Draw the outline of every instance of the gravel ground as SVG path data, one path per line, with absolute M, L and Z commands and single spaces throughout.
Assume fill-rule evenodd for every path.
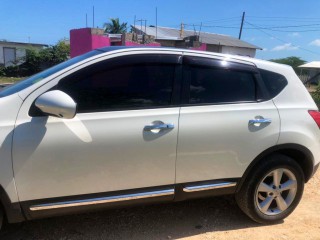
M 4 230 L 0 235 L 0 239 L 21 239 L 26 240 L 59 239 L 63 240 L 84 239 L 190 239 L 198 240 L 211 239 L 314 239 L 320 239 L 320 193 L 319 189 L 320 179 L 320 171 L 319 171 L 306 186 L 304 196 L 300 204 L 293 214 L 286 219 L 281 223 L 274 225 L 268 225 L 264 226 L 253 222 L 242 213 L 231 196 L 197 200 L 175 203 L 115 210 L 111 210 L 95 213 L 77 215 L 45 219 L 9 225 Z

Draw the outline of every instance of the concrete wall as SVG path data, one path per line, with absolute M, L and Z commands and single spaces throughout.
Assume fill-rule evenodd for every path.
M 156 43 L 155 41 L 155 43 L 143 44 L 143 45 L 138 43 L 129 41 L 125 41 L 125 46 L 147 46 L 160 47 L 161 45 L 160 43 Z
M 123 44 L 120 40 L 120 42 L 111 42 L 111 39 L 103 33 L 103 29 L 87 28 L 84 28 L 80 29 L 74 29 L 70 31 L 70 53 L 71 57 L 74 57 L 85 53 L 97 48 L 106 47 L 113 45 L 114 46 L 119 46 L 123 45 L 128 46 L 162 46 L 158 43 L 155 43 L 141 44 L 134 42 L 130 41 L 126 41 L 124 38 Z
M 226 46 L 222 46 L 222 48 L 221 53 L 237 55 L 253 57 L 255 57 L 256 51 L 256 49 L 245 48 L 231 47 Z
M 207 47 L 207 51 L 212 52 L 221 53 L 222 49 L 222 46 L 220 45 L 208 44 Z
M 205 51 L 207 51 L 207 44 L 203 43 L 202 43 L 200 47 L 196 47 L 190 49 L 192 50 Z
M 107 37 L 100 34 L 95 29 L 87 28 L 83 28 L 81 29 L 74 29 L 70 31 L 70 56 L 73 57 L 83 54 L 97 48 L 100 48 L 106 46 L 110 46 L 110 39 Z
M 176 42 L 175 44 L 176 41 L 172 40 L 161 40 L 157 39 L 156 42 L 158 42 L 158 43 L 162 45 L 160 46 L 169 47 L 175 47 L 176 45 L 175 46 Z

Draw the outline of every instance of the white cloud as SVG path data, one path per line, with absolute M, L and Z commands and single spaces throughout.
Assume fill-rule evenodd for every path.
M 311 45 L 320 47 L 320 39 L 315 39 L 315 40 L 309 43 L 309 45 Z
M 268 49 L 267 48 L 263 48 L 262 51 L 268 51 Z
M 287 44 L 279 45 L 277 46 L 272 49 L 271 51 L 284 51 L 293 50 L 297 50 L 298 48 L 297 46 L 293 46 L 292 43 L 285 43 Z
M 294 32 L 287 35 L 290 37 L 300 37 L 301 36 L 300 33 L 296 32 Z

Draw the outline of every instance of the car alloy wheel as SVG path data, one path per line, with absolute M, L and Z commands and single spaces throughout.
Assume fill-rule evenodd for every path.
M 283 168 L 279 168 L 273 170 L 263 177 L 256 190 L 255 197 L 255 202 L 259 210 L 264 214 L 270 216 L 279 214 L 286 210 L 291 205 L 295 198 L 297 193 L 297 180 L 295 176 L 289 169 Z

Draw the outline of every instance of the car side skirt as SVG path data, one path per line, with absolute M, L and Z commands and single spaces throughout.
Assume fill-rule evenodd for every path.
M 84 212 L 97 211 L 102 209 L 128 207 L 138 205 L 172 202 L 175 201 L 181 201 L 189 199 L 223 195 L 235 193 L 237 184 L 240 179 L 225 179 L 221 180 L 205 181 L 164 186 L 153 187 L 103 193 L 72 196 L 34 200 L 21 202 L 22 209 L 25 215 L 28 220 L 48 217 L 59 216 L 69 214 L 76 214 Z

